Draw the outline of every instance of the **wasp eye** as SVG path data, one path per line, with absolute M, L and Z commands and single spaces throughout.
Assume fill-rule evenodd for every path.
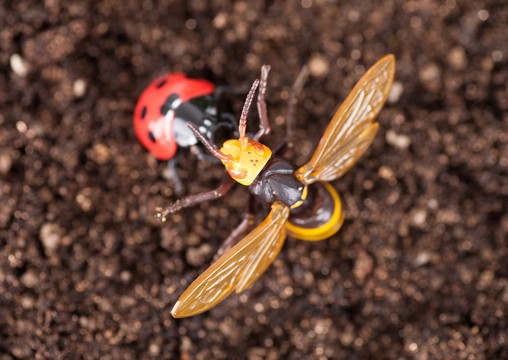
M 149 139 L 154 143 L 156 143 L 156 140 L 154 135 L 152 131 L 149 131 L 148 134 Z

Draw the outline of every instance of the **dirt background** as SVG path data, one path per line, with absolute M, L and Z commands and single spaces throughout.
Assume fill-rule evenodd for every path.
M 508 359 L 508 46 L 507 35 L 508 4 L 504 1 L 311 1 L 123 1 L 19 0 L 0 3 L 0 359 L 435 359 Z M 396 81 L 389 102 L 380 115 L 380 130 L 370 150 L 348 174 L 334 184 L 344 198 L 347 211 L 344 228 L 330 239 L 313 243 L 289 239 L 273 264 L 245 295 L 233 295 L 207 314 L 175 321 L 168 313 L 181 292 L 210 263 L 220 243 L 240 220 L 247 192 L 238 186 L 226 198 L 181 212 L 162 225 L 153 218 L 154 207 L 176 200 L 170 181 L 164 178 L 165 163 L 158 161 L 138 143 L 132 125 L 132 110 L 141 91 L 154 77 L 170 71 L 184 71 L 223 84 L 248 87 L 264 63 L 272 65 L 268 89 L 268 110 L 274 130 L 267 145 L 274 145 L 283 134 L 287 92 L 303 64 L 309 62 L 312 74 L 300 96 L 297 113 L 298 147 L 289 157 L 299 166 L 307 161 L 331 115 L 366 69 L 387 52 L 397 57 Z M 189 195 L 217 186 L 223 173 L 221 166 L 197 162 L 193 155 L 186 155 L 179 169 Z M 255 110 L 250 119 L 255 127 Z

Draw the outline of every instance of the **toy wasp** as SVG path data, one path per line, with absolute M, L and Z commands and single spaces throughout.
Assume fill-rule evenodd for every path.
M 167 215 L 189 206 L 225 195 L 236 181 L 249 187 L 250 194 L 245 218 L 225 242 L 228 246 L 248 231 L 254 224 L 255 203 L 260 202 L 272 206 L 267 218 L 235 245 L 225 252 L 184 291 L 170 313 L 177 318 L 196 315 L 215 306 L 233 291 L 240 293 L 248 287 L 266 270 L 280 250 L 287 235 L 307 241 L 322 240 L 335 234 L 343 224 L 344 212 L 341 201 L 336 191 L 328 182 L 337 179 L 349 170 L 370 145 L 379 127 L 374 121 L 386 99 L 393 80 L 395 69 L 394 55 L 387 55 L 381 59 L 366 72 L 334 115 L 309 162 L 295 171 L 291 164 L 277 156 L 292 140 L 288 136 L 272 151 L 259 141 L 270 132 L 266 108 L 265 95 L 269 66 L 262 66 L 261 81 L 255 80 L 247 97 L 239 122 L 239 139 L 227 140 L 219 150 L 191 123 L 186 124 L 211 153 L 221 160 L 230 176 L 215 190 L 183 198 L 164 210 L 158 207 L 156 216 L 164 221 Z M 257 103 L 260 124 L 258 132 L 249 140 L 245 135 L 247 114 L 258 84 L 259 88 Z M 294 118 L 294 101 L 296 92 L 302 80 L 301 73 L 290 94 L 287 124 L 290 131 Z

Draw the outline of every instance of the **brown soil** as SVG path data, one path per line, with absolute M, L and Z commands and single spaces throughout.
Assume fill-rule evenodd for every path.
M 251 1 L 50 1 L 19 0 L 0 3 L 0 359 L 365 359 L 508 359 L 508 48 L 507 35 L 508 4 L 499 0 L 467 1 Z M 334 184 L 344 198 L 347 211 L 344 228 L 330 239 L 313 243 L 289 239 L 271 267 L 243 296 L 233 295 L 207 314 L 175 321 L 168 313 L 181 292 L 209 264 L 221 242 L 240 220 L 247 194 L 239 185 L 226 198 L 183 211 L 162 225 L 153 218 L 154 207 L 176 200 L 171 183 L 162 176 L 165 164 L 154 159 L 137 141 L 132 124 L 132 110 L 142 89 L 157 76 L 170 71 L 184 71 L 223 84 L 248 87 L 264 63 L 271 64 L 267 103 L 274 132 L 267 144 L 273 146 L 283 135 L 287 92 L 303 63 L 309 63 L 312 74 L 299 98 L 297 120 L 299 145 L 289 156 L 299 166 L 308 159 L 331 115 L 367 67 L 389 52 L 397 56 L 397 79 L 389 102 L 380 115 L 380 130 L 370 150 L 348 174 Z M 186 154 L 179 167 L 189 195 L 217 186 L 224 169 Z

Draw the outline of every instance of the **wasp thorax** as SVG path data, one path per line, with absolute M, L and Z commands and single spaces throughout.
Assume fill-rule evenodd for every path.
M 226 141 L 220 150 L 223 154 L 230 155 L 233 160 L 222 160 L 222 161 L 231 177 L 243 185 L 249 186 L 256 178 L 271 157 L 271 150 L 264 145 L 256 141 L 250 140 L 244 140 L 247 138 L 243 138 L 239 139 L 234 139 Z

